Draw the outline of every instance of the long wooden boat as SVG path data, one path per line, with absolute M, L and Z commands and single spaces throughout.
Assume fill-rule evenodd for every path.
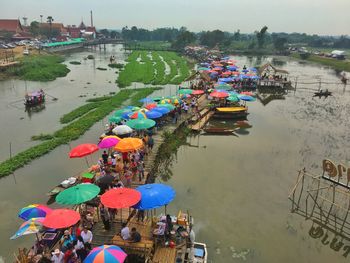
M 234 129 L 223 128 L 217 127 L 210 127 L 202 129 L 207 133 L 220 134 L 231 134 L 236 130 Z
M 49 196 L 53 197 L 55 196 L 66 189 L 73 186 L 77 184 L 79 180 L 78 179 L 77 177 L 70 177 L 75 179 L 75 181 L 73 181 L 73 179 L 69 181 L 70 178 L 66 180 L 65 180 L 60 184 L 51 189 L 47 194 Z
M 243 118 L 247 117 L 248 113 L 248 108 L 244 106 L 241 106 L 237 107 L 220 107 L 216 108 L 214 113 L 213 117 L 217 119 L 232 119 Z
M 320 97 L 324 96 L 325 97 L 332 96 L 332 92 L 328 91 L 329 90 L 323 91 L 322 90 L 314 93 L 314 97 L 318 97 L 316 96 Z

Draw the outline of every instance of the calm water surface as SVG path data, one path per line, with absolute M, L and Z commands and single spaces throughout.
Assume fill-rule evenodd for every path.
M 167 183 L 173 185 L 177 192 L 176 200 L 168 208 L 175 213 L 180 209 L 187 210 L 194 216 L 197 241 L 207 243 L 210 262 L 285 262 L 348 262 L 341 254 L 322 244 L 320 240 L 310 238 L 308 234 L 311 224 L 299 216 L 290 213 L 290 203 L 287 197 L 296 179 L 296 171 L 304 166 L 314 172 L 319 173 L 321 160 L 326 157 L 336 160 L 350 160 L 346 150 L 349 146 L 349 92 L 340 85 L 328 85 L 328 89 L 334 92 L 334 96 L 327 99 L 312 98 L 312 89 L 317 89 L 317 85 L 308 85 L 298 84 L 297 90 L 286 95 L 284 100 L 273 100 L 264 107 L 259 101 L 248 104 L 250 114 L 247 119 L 252 127 L 238 130 L 237 136 L 220 136 L 202 135 L 188 138 L 189 146 L 183 146 L 179 149 L 176 161 L 172 166 L 173 176 Z M 30 136 L 39 133 L 52 132 L 60 127 L 58 121 L 61 116 L 77 106 L 83 104 L 86 98 L 78 98 L 82 93 L 90 97 L 95 93 L 102 95 L 116 90 L 114 82 L 116 77 L 114 70 L 102 71 L 94 70 L 99 66 L 106 67 L 109 54 L 118 54 L 124 58 L 119 46 L 109 47 L 105 54 L 96 52 L 96 61 L 90 61 L 81 59 L 92 52 L 73 53 L 67 61 L 80 60 L 83 64 L 79 66 L 68 65 L 73 70 L 68 76 L 49 83 L 27 83 L 28 90 L 44 87 L 50 95 L 60 98 L 57 102 L 47 103 L 46 109 L 29 117 L 24 111 L 9 105 L 9 103 L 23 98 L 24 82 L 18 81 L 0 82 L 1 98 L 0 102 L 2 127 L 0 133 L 0 159 L 5 159 L 8 154 L 8 142 L 12 141 L 16 149 L 23 149 L 31 145 Z M 65 178 L 76 173 L 85 168 L 84 160 L 70 160 L 67 156 L 68 146 L 61 146 L 29 165 L 16 171 L 15 175 L 0 179 L 0 234 L 0 255 L 10 263 L 16 247 L 28 245 L 34 240 L 32 236 L 23 237 L 13 241 L 8 239 L 17 229 L 21 222 L 17 217 L 17 213 L 20 208 L 31 203 L 43 203 L 47 201 L 46 192 Z M 278 61 L 274 60 L 284 68 L 290 71 L 292 76 L 299 76 L 299 82 L 310 82 L 319 76 L 332 82 L 340 81 L 333 71 L 314 65 L 306 65 L 293 61 Z M 102 120 L 78 140 L 71 143 L 72 146 L 87 142 L 95 142 L 101 131 L 104 123 Z M 258 63 L 257 58 L 238 57 L 238 64 L 252 66 Z M 166 90 L 158 91 L 156 95 L 169 95 L 174 93 L 174 87 L 169 86 Z M 236 127 L 233 122 L 213 122 L 209 124 L 217 126 Z M 97 159 L 98 153 L 91 158 Z

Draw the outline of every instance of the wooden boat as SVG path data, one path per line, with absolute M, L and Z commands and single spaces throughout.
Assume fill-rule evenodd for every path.
M 231 134 L 236 130 L 234 129 L 223 128 L 217 127 L 210 127 L 202 129 L 207 133 L 220 134 Z
M 194 244 L 194 248 L 193 263 L 206 263 L 207 261 L 207 254 L 208 256 L 206 244 L 202 243 L 195 242 Z
M 329 90 L 324 91 L 320 90 L 320 91 L 314 93 L 314 97 L 318 97 L 316 96 L 320 97 L 324 96 L 325 97 L 332 96 L 332 92 L 328 91 Z
M 247 112 L 248 108 L 244 106 L 241 106 L 237 107 L 220 107 L 216 108 L 214 113 L 213 117 L 219 119 L 230 119 L 245 118 L 249 113 Z
M 34 107 L 43 104 L 45 101 L 45 93 L 41 90 L 30 93 L 27 93 L 25 96 L 25 101 L 24 103 L 26 107 Z
M 56 186 L 47 193 L 47 195 L 53 197 L 55 196 L 64 190 L 68 188 L 77 184 L 79 180 L 78 179 L 77 177 L 71 177 L 66 180 L 65 180 L 60 184 Z

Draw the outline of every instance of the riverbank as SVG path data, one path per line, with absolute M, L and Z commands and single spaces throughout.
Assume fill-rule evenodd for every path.
M 140 104 L 139 100 L 144 97 L 146 97 L 155 91 L 155 88 L 143 88 L 145 89 L 129 90 L 124 90 L 106 100 L 99 102 L 91 102 L 90 104 L 84 105 L 76 109 L 69 114 L 67 114 L 61 118 L 62 123 L 69 123 L 68 125 L 52 134 L 42 134 L 38 136 L 38 139 L 43 139 L 50 138 L 50 139 L 17 154 L 11 158 L 1 163 L 0 164 L 0 177 L 6 176 L 12 173 L 19 168 L 29 163 L 33 160 L 46 154 L 60 145 L 69 143 L 72 141 L 77 139 L 93 126 L 94 124 L 102 119 L 115 109 L 121 106 L 126 100 L 130 99 L 131 104 L 138 105 Z
M 350 61 L 348 60 L 338 60 L 333 58 L 323 57 L 315 55 L 311 55 L 303 60 L 298 53 L 293 53 L 289 56 L 291 57 L 299 60 L 312 62 L 315 63 L 331 67 L 336 70 L 339 71 L 345 71 L 350 72 Z

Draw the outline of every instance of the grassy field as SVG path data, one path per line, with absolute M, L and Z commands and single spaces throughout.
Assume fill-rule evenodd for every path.
M 119 87 L 125 87 L 130 86 L 132 82 L 140 82 L 146 84 L 158 85 L 173 84 L 179 84 L 185 80 L 190 74 L 190 68 L 186 60 L 178 55 L 174 52 L 160 51 L 133 51 L 127 59 L 128 65 L 127 63 L 123 71 L 121 71 L 117 80 Z M 166 72 L 166 64 L 170 67 L 170 72 Z
M 170 42 L 162 41 L 138 41 L 136 42 L 129 42 L 128 41 L 127 46 L 132 49 L 136 49 L 157 50 L 166 50 L 172 47 Z
M 341 71 L 345 71 L 350 72 L 350 61 L 348 60 L 339 60 L 332 58 L 323 57 L 315 55 L 311 55 L 306 59 L 304 59 L 304 60 L 320 64 L 331 67 L 337 70 Z M 301 59 L 298 53 L 292 53 L 291 56 L 298 59 Z
M 130 90 L 124 90 L 115 95 L 105 100 L 103 100 L 98 103 L 92 102 L 82 106 L 65 115 L 61 119 L 61 123 L 69 123 L 68 125 L 57 131 L 52 134 L 42 134 L 32 137 L 33 139 L 42 140 L 46 140 L 41 143 L 17 154 L 10 159 L 0 163 L 0 177 L 6 176 L 12 173 L 19 168 L 29 163 L 33 160 L 40 157 L 61 145 L 77 139 L 93 126 L 94 124 L 102 119 L 115 109 L 121 106 L 124 101 L 130 98 L 130 103 L 137 106 L 141 104 L 138 100 L 149 95 L 156 89 L 154 88 L 144 88 L 146 89 Z
M 65 60 L 61 56 L 53 55 L 32 55 L 34 56 L 23 57 L 19 59 L 20 65 L 16 67 L 11 68 L 6 71 L 6 74 L 10 77 L 15 77 L 26 80 L 37 81 L 50 81 L 54 80 L 59 77 L 63 77 L 67 75 L 70 71 L 65 64 L 61 63 Z

